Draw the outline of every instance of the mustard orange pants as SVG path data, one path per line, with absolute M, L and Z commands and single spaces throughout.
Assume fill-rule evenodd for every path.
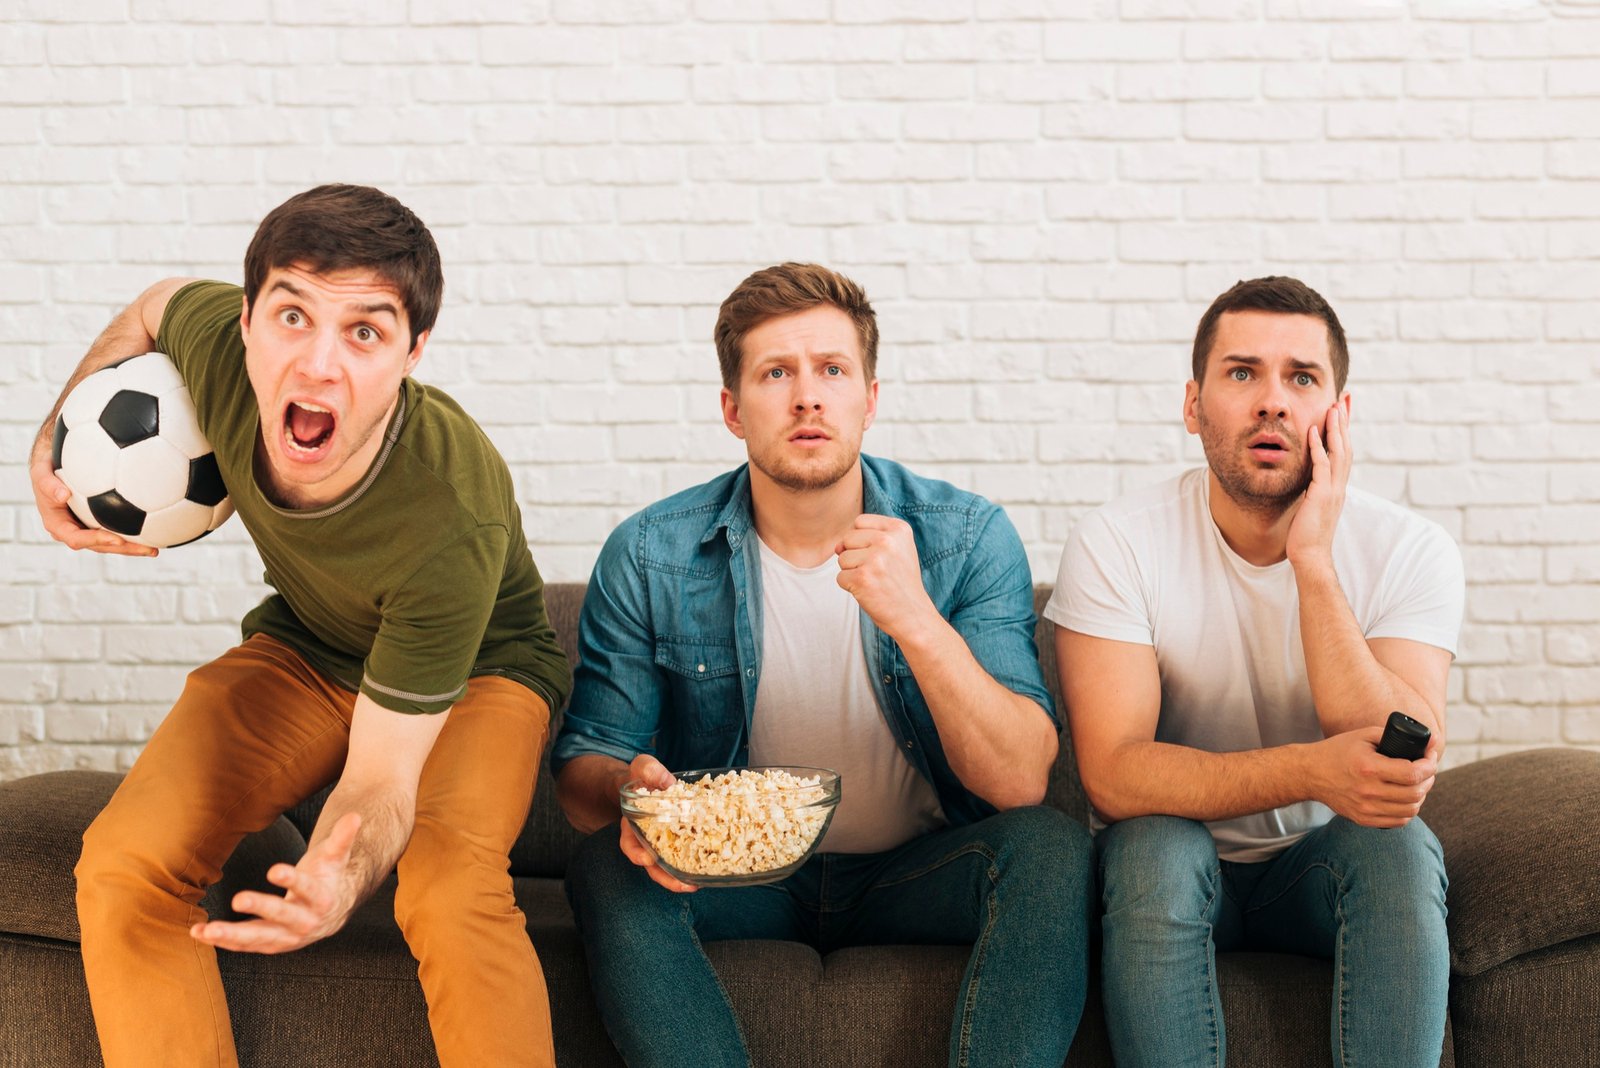
M 106 807 L 86 832 L 76 873 L 83 959 L 98 1033 L 107 1066 L 235 1066 L 237 1060 L 215 950 L 189 937 L 189 926 L 206 918 L 198 904 L 241 839 L 336 778 L 344 765 L 355 695 L 332 684 L 285 644 L 257 635 L 189 676 L 184 691 Z M 396 918 L 415 959 L 442 1068 L 555 1064 L 545 980 L 513 896 L 507 856 L 528 812 L 550 712 L 535 692 L 506 678 L 479 677 L 454 707 L 421 773 L 414 832 L 398 864 Z

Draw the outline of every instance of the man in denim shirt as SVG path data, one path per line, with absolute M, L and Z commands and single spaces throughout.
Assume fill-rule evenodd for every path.
M 573 824 L 591 834 L 569 869 L 568 890 L 584 939 L 598 1004 L 612 1038 L 629 1065 L 743 1065 L 749 1062 L 735 1016 L 700 943 L 722 938 L 805 941 L 824 953 L 851 944 L 974 942 L 951 1024 L 950 1064 L 1061 1065 L 1076 1029 L 1085 996 L 1092 855 L 1085 829 L 1041 803 L 1057 750 L 1058 723 L 1036 659 L 1030 570 L 1016 532 L 997 506 L 859 451 L 877 406 L 875 313 L 856 283 L 817 265 L 785 264 L 752 274 L 723 303 L 716 327 L 725 425 L 747 444 L 750 464 L 651 506 L 622 524 L 602 548 L 583 607 L 576 688 L 552 756 L 561 804 Z M 746 764 L 804 764 L 840 770 L 844 797 L 819 851 L 798 872 L 772 885 L 694 890 L 664 872 L 619 818 L 618 787 L 634 778 L 656 787 L 672 782 L 670 770 Z

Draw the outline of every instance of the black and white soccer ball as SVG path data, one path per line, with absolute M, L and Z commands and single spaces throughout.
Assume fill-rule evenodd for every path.
M 107 529 L 131 541 L 160 549 L 192 541 L 217 528 L 234 512 L 211 446 L 200 431 L 192 398 L 177 369 L 163 353 L 149 353 L 124 360 L 85 377 L 66 397 L 54 429 L 52 463 L 57 475 L 72 491 L 68 507 L 87 527 Z

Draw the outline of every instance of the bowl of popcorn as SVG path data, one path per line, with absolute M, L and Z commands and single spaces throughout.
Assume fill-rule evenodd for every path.
M 765 766 L 681 771 L 671 786 L 651 790 L 636 779 L 621 787 L 621 812 L 665 872 L 685 883 L 700 886 L 741 886 L 777 881 L 797 870 L 820 843 L 840 798 L 840 776 L 822 768 Z

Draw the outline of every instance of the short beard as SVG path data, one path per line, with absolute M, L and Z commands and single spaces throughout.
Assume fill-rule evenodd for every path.
M 754 454 L 750 455 L 750 462 L 773 482 L 785 489 L 796 492 L 805 492 L 827 489 L 845 477 L 854 467 L 859 459 L 859 450 L 855 450 L 840 459 L 838 464 L 825 468 L 792 466 L 780 463 L 768 463 L 764 457 Z
M 1261 485 L 1261 476 L 1272 473 L 1251 470 L 1239 449 L 1251 438 L 1263 432 L 1275 432 L 1290 440 L 1279 423 L 1262 423 L 1252 427 L 1233 442 L 1227 441 L 1224 431 L 1208 421 L 1201 406 L 1196 409 L 1202 444 L 1210 469 L 1225 494 L 1243 511 L 1268 519 L 1276 519 L 1297 503 L 1311 483 L 1312 469 L 1309 454 L 1302 452 L 1298 457 L 1298 466 L 1287 467 L 1266 485 Z

